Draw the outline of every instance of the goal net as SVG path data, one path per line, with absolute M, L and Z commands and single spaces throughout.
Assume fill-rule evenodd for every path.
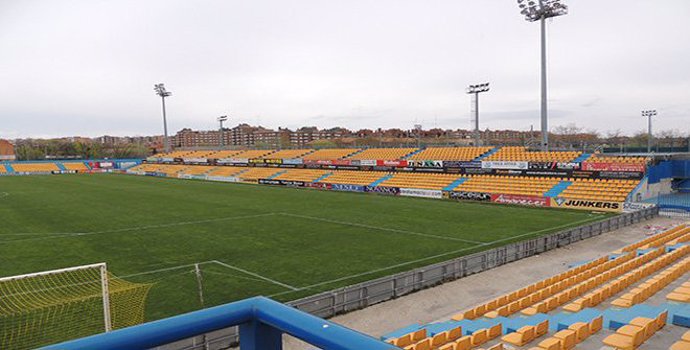
M 151 284 L 131 283 L 116 277 L 108 272 L 105 263 L 100 263 L 50 271 L 0 278 L 0 349 L 29 349 L 138 324 L 143 322 L 145 301 Z

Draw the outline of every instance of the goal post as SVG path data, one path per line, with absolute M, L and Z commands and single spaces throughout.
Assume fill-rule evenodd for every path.
M 149 290 L 152 285 L 128 282 L 116 277 L 108 271 L 106 263 L 99 263 L 0 278 L 0 349 L 28 349 L 75 338 L 82 337 L 142 323 L 144 319 L 145 300 Z

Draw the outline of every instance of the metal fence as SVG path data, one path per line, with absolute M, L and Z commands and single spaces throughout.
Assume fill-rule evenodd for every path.
M 301 310 L 323 318 L 328 318 L 341 314 L 364 308 L 371 305 L 399 297 L 427 288 L 487 270 L 592 237 L 656 217 L 659 213 L 657 206 L 638 211 L 619 215 L 603 220 L 532 239 L 522 241 L 400 273 L 314 295 L 287 303 L 289 305 Z M 235 327 L 165 346 L 164 349 L 188 350 L 195 349 L 215 350 L 220 349 L 227 349 L 238 342 L 238 330 Z

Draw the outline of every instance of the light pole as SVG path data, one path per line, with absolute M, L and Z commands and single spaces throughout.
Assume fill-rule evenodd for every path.
M 417 143 L 417 148 L 421 148 L 421 139 L 422 125 L 420 124 L 415 124 L 414 127 L 416 133 Z
M 467 94 L 473 94 L 474 100 L 474 106 L 475 114 L 474 118 L 475 124 L 474 132 L 475 146 L 480 146 L 479 116 L 479 94 L 490 90 L 488 81 L 487 83 L 474 85 L 470 85 L 467 89 Z
M 170 152 L 170 145 L 168 135 L 166 115 L 165 98 L 171 96 L 172 92 L 167 91 L 163 83 L 159 83 L 154 85 L 154 90 L 158 96 L 160 96 L 162 100 L 162 113 L 163 117 L 164 135 L 164 148 L 166 153 Z
M 653 136 L 652 131 L 652 117 L 657 115 L 657 111 L 655 110 L 643 110 L 641 113 L 643 117 L 648 117 L 648 143 L 647 152 L 649 153 L 651 152 Z
M 530 22 L 541 21 L 541 116 L 542 150 L 547 151 L 549 146 L 548 141 L 547 96 L 546 47 L 546 19 L 568 14 L 568 7 L 559 0 L 517 0 L 522 15 L 524 15 L 526 20 Z
M 224 145 L 224 137 L 223 139 L 224 134 L 223 123 L 228 120 L 228 117 L 225 115 L 217 118 L 220 124 L 219 135 L 219 139 L 220 139 L 219 143 L 220 149 L 222 149 Z

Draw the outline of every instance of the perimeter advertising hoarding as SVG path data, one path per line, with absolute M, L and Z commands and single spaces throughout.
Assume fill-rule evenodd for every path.
M 366 192 L 370 192 L 389 195 L 399 195 L 400 193 L 400 188 L 396 187 L 380 186 L 366 186 L 365 189 Z
M 443 196 L 441 190 L 429 190 L 425 189 L 405 188 L 400 188 L 400 196 L 405 196 L 427 198 L 441 199 Z
M 599 162 L 583 162 L 582 165 L 582 170 L 598 171 L 605 172 L 645 172 L 645 165 L 636 163 L 621 163 Z
M 332 184 L 331 187 L 332 190 L 342 191 L 357 192 L 363 192 L 365 191 L 365 187 L 361 185 L 347 184 Z
M 404 167 L 408 166 L 408 161 L 406 160 L 376 160 L 376 164 L 377 166 L 390 167 Z
M 249 163 L 249 159 L 245 158 L 225 158 L 221 159 L 218 159 L 217 162 L 219 164 L 247 164 Z
M 299 158 L 292 158 L 288 159 L 282 159 L 282 164 L 296 165 L 300 165 L 303 164 L 303 159 Z
M 528 169 L 528 162 L 520 161 L 481 161 L 482 168 L 489 169 L 515 169 L 524 170 Z
M 550 207 L 550 198 L 548 197 L 531 196 L 525 195 L 499 194 L 491 194 L 491 201 L 495 203 L 508 204 L 526 205 L 531 206 L 546 207 Z
M 207 158 L 184 158 L 182 159 L 184 163 L 196 163 L 198 164 L 205 163 L 203 164 L 207 163 Z
M 229 176 L 228 177 L 222 176 L 207 176 L 207 179 L 212 181 L 227 182 L 239 182 L 239 180 L 237 177 Z
M 454 191 L 448 192 L 448 197 L 451 199 L 465 200 L 484 201 L 490 201 L 492 196 L 488 193 L 476 192 Z
M 332 188 L 331 184 L 327 183 L 316 182 L 316 183 L 307 182 L 304 187 L 311 188 L 313 188 L 323 190 L 329 190 Z
M 447 168 L 482 168 L 482 162 L 480 161 L 443 161 L 443 166 Z
M 444 166 L 444 162 L 440 160 L 411 160 L 407 161 L 407 167 L 418 168 L 443 168 Z
M 283 180 L 265 179 L 259 179 L 258 182 L 259 184 L 276 185 L 286 186 L 297 187 L 303 187 L 305 186 L 305 182 L 301 181 Z
M 575 170 L 580 169 L 580 163 L 572 162 L 529 162 L 528 165 L 529 169 L 534 170 Z
M 561 197 L 551 198 L 551 207 L 595 211 L 618 212 L 622 211 L 624 206 L 623 203 L 617 202 L 599 201 L 583 200 L 569 199 Z
M 360 165 L 365 166 L 376 166 L 377 164 L 376 160 L 359 160 Z

